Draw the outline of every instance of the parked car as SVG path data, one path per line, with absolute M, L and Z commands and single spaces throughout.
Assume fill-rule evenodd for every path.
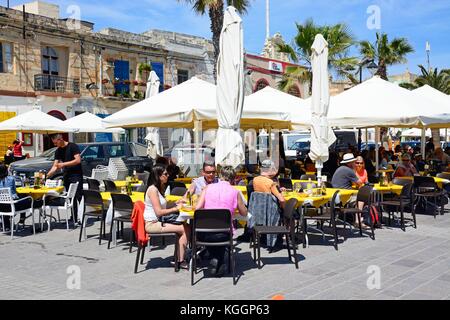
M 152 160 L 146 154 L 146 146 L 144 145 L 132 142 L 95 142 L 93 143 L 86 143 L 78 144 L 81 154 L 83 173 L 84 176 L 91 176 L 92 170 L 99 165 L 107 166 L 110 158 L 122 158 L 129 170 L 129 174 L 132 174 L 133 170 L 151 169 L 152 165 Z M 40 156 L 14 162 L 10 165 L 10 170 L 14 171 L 18 174 L 24 174 L 30 177 L 34 172 L 42 170 L 48 172 L 51 168 L 53 164 L 55 155 L 56 147 L 43 152 Z M 62 175 L 62 172 L 58 172 L 56 176 Z
M 329 148 L 330 152 L 334 151 L 339 153 L 346 152 L 350 146 L 357 148 L 357 144 L 356 135 L 355 131 L 351 130 L 335 130 L 336 140 Z M 305 159 L 310 150 L 310 142 L 311 138 L 309 134 L 309 136 L 305 136 L 299 139 L 293 144 L 288 148 L 287 152 L 285 152 L 286 158 L 290 158 L 294 157 L 294 153 L 298 159 L 303 160 Z

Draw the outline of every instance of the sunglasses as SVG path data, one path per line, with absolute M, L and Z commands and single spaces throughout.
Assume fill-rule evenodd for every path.
M 356 162 L 356 164 L 361 165 L 364 163 L 362 162 Z
M 204 171 L 204 173 L 208 175 L 217 173 L 214 171 Z
M 166 172 L 165 172 L 163 173 L 162 174 L 162 175 L 167 176 L 168 176 L 170 175 Z

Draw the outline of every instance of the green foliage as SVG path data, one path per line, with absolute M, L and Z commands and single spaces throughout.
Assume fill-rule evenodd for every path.
M 386 33 L 380 33 L 376 32 L 376 39 L 375 43 L 371 43 L 368 41 L 361 41 L 359 44 L 361 55 L 368 59 L 373 59 L 377 61 L 378 67 L 376 74 L 380 76 L 383 80 L 388 80 L 387 75 L 387 67 L 393 65 L 407 62 L 406 55 L 415 51 L 406 38 L 395 38 L 390 42 Z
M 287 54 L 294 63 L 303 63 L 305 67 L 288 67 L 282 80 L 279 84 L 279 88 L 286 91 L 297 81 L 312 81 L 311 65 L 312 45 L 317 34 L 322 34 L 329 46 L 329 68 L 337 73 L 338 76 L 352 80 L 353 76 L 352 72 L 356 69 L 358 58 L 349 56 L 351 46 L 355 45 L 355 39 L 353 35 L 346 24 L 340 23 L 333 25 L 316 25 L 312 19 L 308 19 L 302 24 L 296 23 L 297 33 L 292 42 L 292 45 L 285 44 L 277 45 L 278 51 Z

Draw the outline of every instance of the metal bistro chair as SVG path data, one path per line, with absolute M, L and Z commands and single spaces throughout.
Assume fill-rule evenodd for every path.
M 295 233 L 295 225 L 294 212 L 296 207 L 298 203 L 298 199 L 291 199 L 287 201 L 284 209 L 283 214 L 284 225 L 274 226 L 258 226 L 258 225 L 254 227 L 253 244 L 253 249 L 254 261 L 258 260 L 258 268 L 261 269 L 261 256 L 260 249 L 261 245 L 260 240 L 261 235 L 265 235 L 272 234 L 278 235 L 285 236 L 289 260 L 292 258 L 290 247 L 292 242 L 292 247 L 293 251 L 294 261 L 296 269 L 298 269 L 298 263 L 296 250 Z M 256 249 L 258 254 L 256 256 Z
M 99 245 L 101 244 L 102 234 L 105 235 L 106 233 L 106 224 L 105 226 L 106 211 L 104 207 L 104 203 L 102 198 L 100 192 L 92 190 L 83 190 L 84 206 L 84 211 L 81 223 L 80 233 L 79 238 L 79 242 L 81 242 L 82 235 L 84 229 L 84 237 L 86 240 L 86 228 L 85 224 L 88 217 L 93 217 L 100 218 L 101 222 L 99 236 Z M 91 209 L 87 212 L 87 208 Z
M 417 197 L 419 202 L 422 200 L 426 208 L 428 203 L 428 199 L 433 199 L 434 208 L 433 213 L 435 219 L 436 217 L 439 206 L 441 206 L 441 214 L 444 214 L 444 199 L 446 192 L 438 187 L 437 183 L 435 182 L 433 177 L 419 176 L 414 176 L 414 186 L 415 192 L 414 196 Z M 439 198 L 439 204 L 437 203 Z
M 328 207 L 323 208 L 318 211 L 304 210 L 304 214 L 301 216 L 302 226 L 303 243 L 303 247 L 307 247 L 308 232 L 307 234 L 308 224 L 308 220 L 313 220 L 321 224 L 322 229 L 323 227 L 323 223 L 328 221 L 333 229 L 334 243 L 334 248 L 338 251 L 338 244 L 337 221 L 337 216 L 339 208 L 336 208 L 336 200 L 339 193 L 338 189 L 333 195 Z
M 133 208 L 133 202 L 129 195 L 116 193 L 111 193 L 112 204 L 113 206 L 111 225 L 110 231 L 110 235 L 108 243 L 108 249 L 110 249 L 110 245 L 113 237 L 113 233 L 115 230 L 114 226 L 115 226 L 117 222 L 117 233 L 119 233 L 120 225 L 122 226 L 122 237 L 123 235 L 123 223 L 132 223 L 131 216 Z M 133 239 L 134 241 L 134 233 L 132 228 L 130 228 L 129 239 L 129 251 L 131 254 Z
M 3 232 L 5 232 L 4 216 L 10 216 L 10 221 L 11 239 L 13 239 L 14 228 L 15 222 L 14 224 L 14 219 L 16 215 L 20 215 L 22 213 L 29 213 L 29 216 L 25 216 L 27 217 L 31 216 L 32 222 L 33 234 L 35 234 L 35 229 L 33 209 L 33 198 L 29 196 L 27 197 L 16 200 L 13 199 L 10 188 L 0 188 L 0 204 L 6 205 L 10 205 L 11 209 L 5 212 L 0 212 L 0 214 L 2 221 Z M 26 200 L 31 198 L 31 207 L 22 209 L 16 209 L 16 205 L 20 205 L 21 200 L 22 201 Z M 18 228 L 18 223 L 15 227 Z
M 177 272 L 179 271 L 178 265 L 177 260 L 178 262 L 178 257 L 179 245 L 178 247 L 179 235 L 175 232 L 168 232 L 166 233 L 147 233 L 149 237 L 148 242 L 145 246 L 138 242 L 138 248 L 136 256 L 134 271 L 134 273 L 137 273 L 139 261 L 140 259 L 140 264 L 144 264 L 144 259 L 145 249 L 148 244 L 149 248 L 150 248 L 150 241 L 152 237 L 162 237 L 164 240 L 164 237 L 171 237 L 171 236 L 175 238 L 174 253 L 174 271 Z M 136 233 L 134 235 L 136 240 L 138 237 Z
M 346 227 L 346 219 L 347 215 L 352 215 L 356 220 L 358 214 L 362 214 L 365 213 L 364 209 L 365 207 L 370 208 L 372 200 L 372 196 L 373 186 L 365 185 L 358 190 L 355 207 L 351 208 L 343 208 L 340 210 L 343 215 L 344 231 Z M 371 221 L 371 226 L 372 239 L 375 240 L 374 227 L 374 221 Z M 362 228 L 361 221 L 363 217 L 361 215 L 361 220 L 358 221 L 359 226 L 360 236 L 362 236 Z M 358 209 L 358 202 L 363 202 L 364 204 L 363 209 Z M 351 231 L 351 226 L 350 229 Z
M 60 196 L 50 195 L 44 195 L 43 200 L 43 208 L 46 213 L 48 208 L 50 211 L 49 220 L 47 220 L 48 228 L 49 232 L 51 228 L 51 219 L 53 218 L 52 214 L 54 209 L 56 209 L 58 216 L 58 221 L 60 221 L 60 217 L 59 210 L 65 210 L 66 214 L 66 229 L 69 230 L 69 223 L 68 225 L 69 217 L 69 211 L 71 214 L 73 219 L 73 223 L 75 227 L 75 216 L 73 212 L 75 198 L 78 186 L 78 182 L 70 184 L 69 189 L 66 194 L 58 195 Z M 46 201 L 49 196 L 50 198 L 50 202 L 46 203 Z
M 197 272 L 197 268 L 196 261 L 198 256 L 197 247 L 200 246 L 221 246 L 229 248 L 228 261 L 228 272 L 232 271 L 233 285 L 236 285 L 235 276 L 235 257 L 233 237 L 232 219 L 230 211 L 226 209 L 202 209 L 195 211 L 193 222 L 192 237 L 192 251 L 193 255 L 192 259 L 191 278 L 191 285 L 194 285 L 194 276 Z M 229 237 L 226 241 L 220 242 L 211 242 L 198 240 L 198 234 L 205 234 L 208 233 L 227 233 Z
M 100 191 L 100 183 L 99 181 L 95 179 L 87 178 L 87 181 L 89 190 Z
M 412 215 L 414 224 L 414 228 L 417 228 L 416 221 L 416 217 L 414 207 L 414 203 L 413 184 L 411 180 L 408 184 L 403 185 L 401 193 L 398 197 L 386 201 L 382 201 L 378 204 L 383 208 L 385 208 L 389 215 L 389 226 L 391 221 L 391 214 L 394 215 L 391 208 L 395 208 L 397 213 L 400 209 L 401 221 L 401 229 L 405 232 L 405 224 L 404 211 L 407 206 L 409 206 L 411 210 Z M 382 209 L 381 214 L 382 216 L 383 211 Z

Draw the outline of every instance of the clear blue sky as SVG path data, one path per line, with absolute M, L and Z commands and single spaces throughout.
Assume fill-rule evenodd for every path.
M 271 0 L 271 33 L 280 32 L 286 41 L 290 43 L 295 33 L 295 22 L 301 22 L 310 17 L 320 24 L 346 22 L 358 40 L 366 39 L 371 41 L 375 40 L 375 31 L 367 28 L 369 14 L 365 12 L 370 5 L 378 5 L 381 11 L 381 31 L 386 32 L 391 37 L 407 37 L 415 49 L 415 53 L 409 55 L 407 64 L 392 67 L 387 71 L 391 74 L 403 73 L 408 66 L 411 72 L 419 73 L 418 64 L 426 64 L 425 42 L 429 41 L 431 45 L 431 66 L 441 68 L 450 68 L 450 0 Z M 60 6 L 61 17 L 67 17 L 71 14 L 67 11 L 68 5 L 78 5 L 81 10 L 81 19 L 95 23 L 95 30 L 111 27 L 138 33 L 151 29 L 158 29 L 186 33 L 211 38 L 209 17 L 196 15 L 188 4 L 171 0 L 144 0 L 134 1 L 112 0 L 80 0 L 76 1 L 62 0 L 47 0 Z M 265 39 L 265 0 L 250 0 L 251 4 L 247 15 L 243 16 L 246 51 L 250 53 L 260 53 Z M 11 0 L 11 5 L 21 4 L 25 1 Z M 2 5 L 6 5 L 6 0 L 2 0 Z

